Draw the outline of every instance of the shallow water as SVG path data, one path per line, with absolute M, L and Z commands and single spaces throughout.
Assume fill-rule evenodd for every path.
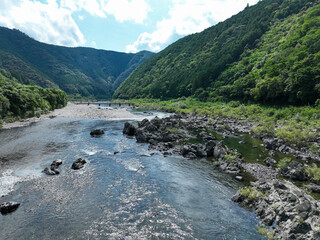
M 212 162 L 205 160 L 190 160 L 177 156 L 164 157 L 157 153 L 151 157 L 146 144 L 136 144 L 135 140 L 122 136 L 122 129 L 125 121 L 118 121 L 55 118 L 47 121 L 37 123 L 27 127 L 0 131 L 0 195 L 6 195 L 0 198 L 0 202 L 15 201 L 22 203 L 17 212 L 4 216 L 0 216 L 0 239 L 202 239 L 265 239 L 255 232 L 255 227 L 258 223 L 254 214 L 239 207 L 229 200 L 239 185 L 233 178 L 216 170 Z M 41 171 L 56 159 L 62 159 L 63 163 L 60 167 L 61 173 L 56 176 L 46 176 Z M 70 169 L 72 162 L 81 156 L 89 161 L 82 170 L 76 171 Z M 101 138 L 90 138 L 90 131 L 99 127 L 106 132 Z

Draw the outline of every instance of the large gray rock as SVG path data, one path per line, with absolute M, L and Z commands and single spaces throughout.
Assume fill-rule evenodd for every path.
M 144 130 L 146 129 L 138 129 L 137 128 L 135 136 L 137 141 L 137 142 L 142 143 L 146 143 L 150 140 L 150 136 L 147 131 Z
M 296 161 L 291 161 L 288 166 L 281 169 L 281 173 L 283 176 L 293 180 L 304 181 L 306 181 L 308 178 L 305 172 L 305 169 L 303 164 Z

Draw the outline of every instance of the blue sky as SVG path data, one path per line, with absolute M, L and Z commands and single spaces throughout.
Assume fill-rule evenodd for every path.
M 217 23 L 226 19 L 244 9 L 248 2 L 251 6 L 259 0 L 0 0 L 0 26 L 19 29 L 38 41 L 70 47 L 83 46 L 125 52 L 136 52 L 142 50 L 157 52 L 183 36 L 201 31 Z

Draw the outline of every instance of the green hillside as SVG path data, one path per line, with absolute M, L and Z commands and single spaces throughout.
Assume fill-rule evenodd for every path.
M 38 116 L 42 113 L 45 113 L 51 110 L 65 106 L 67 102 L 67 98 L 65 93 L 58 89 L 42 88 L 38 86 L 26 85 L 21 84 L 8 72 L 0 68 L 0 124 L 2 118 L 6 121 L 10 121 L 10 119 L 23 118 L 27 117 Z
M 194 96 L 200 99 L 213 101 L 234 99 L 248 101 L 268 103 L 297 104 L 311 104 L 320 98 L 320 40 L 320 6 L 319 1 L 295 0 L 263 0 L 227 20 L 200 33 L 188 36 L 171 45 L 139 66 L 114 94 L 114 98 L 143 98 L 147 97 L 165 99 Z
M 18 30 L 11 30 L 0 26 L 0 68 L 6 69 L 20 82 L 26 84 L 35 84 L 44 87 L 53 87 L 63 89 L 70 97 L 83 96 L 81 97 L 106 98 L 111 97 L 115 89 L 124 79 L 120 74 L 128 75 L 142 62 L 153 54 L 145 51 L 140 53 L 134 54 L 121 53 L 112 51 L 99 50 L 88 48 L 70 48 L 51 45 L 42 43 L 34 40 Z

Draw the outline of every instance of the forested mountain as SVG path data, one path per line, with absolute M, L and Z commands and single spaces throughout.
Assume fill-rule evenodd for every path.
M 26 84 L 35 84 L 44 87 L 51 87 L 63 89 L 69 96 L 77 97 L 76 96 L 99 98 L 105 99 L 112 96 L 113 92 L 130 73 L 142 62 L 154 54 L 146 51 L 135 54 L 131 54 L 80 47 L 72 48 L 58 46 L 46 44 L 36 41 L 25 34 L 17 30 L 11 30 L 0 26 L 0 68 L 6 69 L 20 82 Z
M 320 0 L 261 0 L 255 6 L 247 7 L 241 12 L 222 22 L 197 34 L 190 35 L 174 43 L 139 66 L 114 94 L 114 98 L 137 98 L 148 97 L 164 99 L 193 96 L 203 100 L 238 100 L 268 103 L 291 104 L 299 105 L 304 104 L 313 104 L 320 96 Z

